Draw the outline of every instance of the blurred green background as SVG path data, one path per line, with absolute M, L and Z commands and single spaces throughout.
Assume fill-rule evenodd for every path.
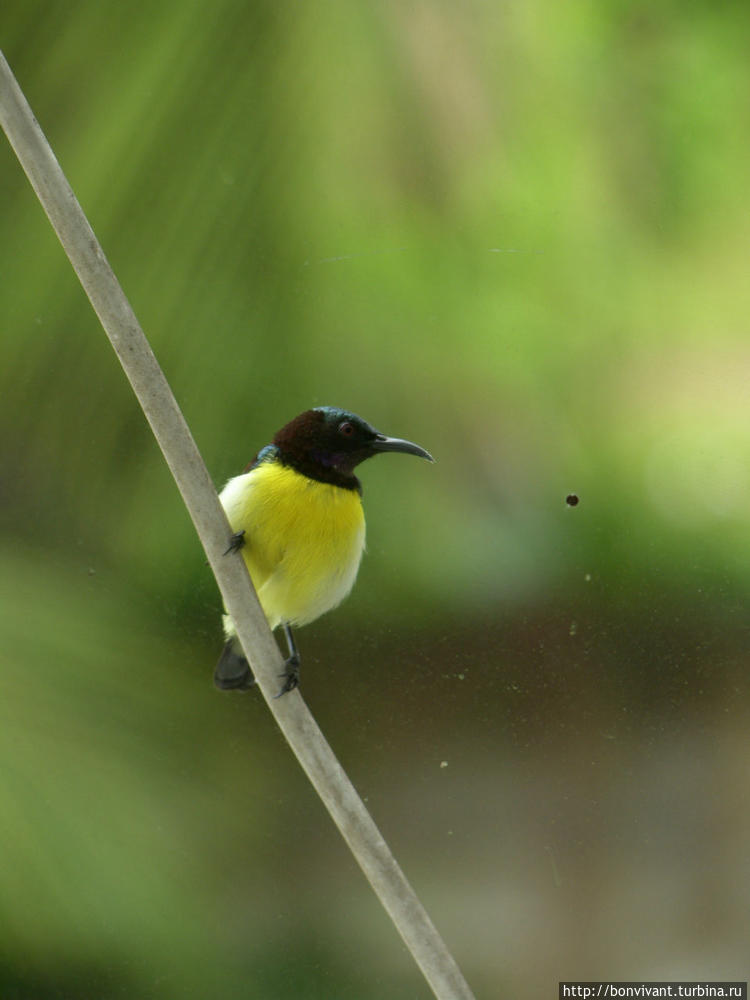
M 363 467 L 369 547 L 354 594 L 339 610 L 300 633 L 304 694 L 480 998 L 556 996 L 558 979 L 747 979 L 750 925 L 748 671 L 750 580 L 750 367 L 747 191 L 750 168 L 750 9 L 746 4 L 621 2 L 274 2 L 40 3 L 5 0 L 1 43 L 172 384 L 218 487 L 292 416 L 316 403 L 350 407 L 385 432 L 418 441 L 438 458 L 435 467 L 390 455 Z M 0 143 L 0 589 L 0 997 L 4 1000 L 215 997 L 272 1000 L 411 1000 L 431 995 L 270 721 L 259 694 L 220 696 L 210 679 L 221 643 L 218 594 L 169 474 L 112 352 L 6 142 Z

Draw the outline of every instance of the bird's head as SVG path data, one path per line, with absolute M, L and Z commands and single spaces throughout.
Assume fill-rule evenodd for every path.
M 407 453 L 433 461 L 432 456 L 424 449 L 412 442 L 383 435 L 357 415 L 342 409 L 326 406 L 308 410 L 296 417 L 276 434 L 273 440 L 280 461 L 315 479 L 350 488 L 359 488 L 359 483 L 353 473 L 354 468 L 363 461 L 379 453 L 390 451 Z

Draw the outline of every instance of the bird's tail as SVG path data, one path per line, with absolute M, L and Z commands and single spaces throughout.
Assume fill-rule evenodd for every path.
M 247 690 L 256 683 L 255 678 L 236 638 L 232 636 L 225 644 L 215 670 L 214 681 L 216 687 L 222 690 Z

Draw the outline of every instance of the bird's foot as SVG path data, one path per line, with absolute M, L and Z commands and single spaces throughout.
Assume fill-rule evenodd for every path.
M 225 555 L 239 551 L 245 544 L 245 529 L 235 533 L 231 536 L 229 545 L 223 554 Z
M 296 654 L 289 657 L 285 662 L 285 669 L 284 673 L 280 675 L 284 680 L 281 688 L 275 698 L 279 698 L 288 692 L 293 690 L 298 687 L 299 683 L 300 663 L 299 656 Z

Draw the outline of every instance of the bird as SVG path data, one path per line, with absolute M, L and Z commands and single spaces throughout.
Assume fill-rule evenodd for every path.
M 340 604 L 354 586 L 365 545 L 365 522 L 362 501 L 362 485 L 353 470 L 365 460 L 384 452 L 400 452 L 435 461 L 428 451 L 411 441 L 383 435 L 355 413 L 333 406 L 317 406 L 298 415 L 277 432 L 270 443 L 260 450 L 242 474 L 229 479 L 219 496 L 233 533 L 225 555 L 241 551 L 270 629 L 283 628 L 288 651 L 279 697 L 299 686 L 300 659 L 292 629 L 306 625 Z M 223 614 L 225 643 L 214 673 L 215 686 L 222 690 L 248 690 L 256 681 L 239 641 L 230 614 Z

